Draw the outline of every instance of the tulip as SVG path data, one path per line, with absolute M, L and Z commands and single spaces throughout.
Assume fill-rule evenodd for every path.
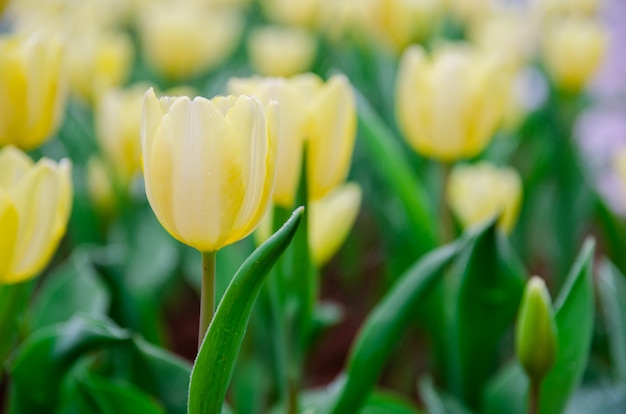
M 263 102 L 276 99 L 280 106 L 276 188 L 274 199 L 275 204 L 289 209 L 293 206 L 301 169 L 303 143 L 307 142 L 307 182 L 310 200 L 316 200 L 322 198 L 345 180 L 349 170 L 356 132 L 356 112 L 354 95 L 346 76 L 336 74 L 325 83 L 314 74 L 304 74 L 288 79 L 257 78 L 245 79 L 231 79 L 228 86 L 230 93 L 255 95 Z
M 354 93 L 347 78 L 342 75 L 334 75 L 316 91 L 310 104 L 309 119 L 306 126 L 305 133 L 307 140 L 307 183 L 309 199 L 313 201 L 320 199 L 326 195 L 346 179 L 349 172 L 356 134 L 356 105 Z
M 320 200 L 311 203 L 310 211 L 309 247 L 314 264 L 319 267 L 327 263 L 335 254 L 343 244 L 353 226 L 359 211 L 362 195 L 360 187 L 353 183 L 347 183 L 337 188 Z
M 258 74 L 269 76 L 290 76 L 308 70 L 312 64 L 315 57 L 317 46 L 316 39 L 311 33 L 299 28 L 272 26 L 266 26 L 259 28 L 255 28 L 250 34 L 248 42 L 248 50 L 252 67 Z
M 517 219 L 521 200 L 521 181 L 518 174 L 511 168 L 498 168 L 486 162 L 482 162 L 475 165 L 462 165 L 454 167 L 449 176 L 447 186 L 447 199 L 451 209 L 464 227 L 470 227 L 478 225 L 499 215 L 498 227 L 507 233 L 511 232 Z
M 62 68 L 62 48 L 60 42 L 53 39 L 46 39 L 36 34 L 25 37 L 19 36 L 0 36 L 0 146 L 12 144 L 26 150 L 34 149 L 43 143 L 59 126 L 65 106 L 66 91 Z
M 133 49 L 132 42 L 129 36 L 123 32 L 87 30 L 71 40 L 71 44 L 68 48 L 68 67 L 71 91 L 74 95 L 94 104 L 104 92 L 112 88 L 120 86 L 125 83 L 130 72 L 133 58 Z
M 58 163 L 46 158 L 35 163 L 25 154 L 13 146 L 8 146 L 0 150 L 0 230 L 0 283 L 17 283 L 30 279 L 42 271 L 49 261 L 66 229 L 72 202 L 71 166 L 68 160 L 62 160 Z
M 140 19 L 139 32 L 146 60 L 158 73 L 167 78 L 175 80 L 187 78 L 212 69 L 223 63 L 234 51 L 238 43 L 243 27 L 242 17 L 237 12 L 211 10 L 192 3 L 156 3 L 146 9 Z
M 250 234 L 261 220 L 271 199 L 275 172 L 275 157 L 277 133 L 277 109 L 274 103 L 264 108 L 257 99 L 246 96 L 217 97 L 211 100 L 199 97 L 191 100 L 187 97 L 166 97 L 158 99 L 151 88 L 145 95 L 141 139 L 146 191 L 149 202 L 161 224 L 176 239 L 203 252 L 213 252 Z
M 140 172 L 141 167 L 140 162 L 141 155 L 140 132 L 142 113 L 142 104 L 146 89 L 144 85 L 139 84 L 127 89 L 113 89 L 106 92 L 96 108 L 95 115 L 96 138 L 106 160 L 113 166 L 116 173 L 123 183 L 128 184 L 136 173 Z
M 516 334 L 516 353 L 521 364 L 533 383 L 537 384 L 545 377 L 555 363 L 558 345 L 557 331 L 550 297 L 543 280 L 535 276 L 530 279 L 526 286 L 517 319 Z
M 605 52 L 607 40 L 607 34 L 605 28 L 596 21 L 583 19 L 562 19 L 551 23 L 546 30 L 543 45 L 543 52 L 546 69 L 558 88 L 568 93 L 578 93 L 583 89 L 596 72 L 602 62 Z
M 396 110 L 399 126 L 409 144 L 420 154 L 448 162 L 477 155 L 487 146 L 504 117 L 504 108 L 510 92 L 512 78 L 504 61 L 491 54 L 482 53 L 467 46 L 454 47 L 450 46 L 437 49 L 429 59 L 422 48 L 414 46 L 406 50 L 399 65 L 396 88 Z
M 264 14 L 273 22 L 294 26 L 307 27 L 313 27 L 318 18 L 319 0 L 301 0 L 296 2 L 292 0 L 262 0 L 261 4 Z

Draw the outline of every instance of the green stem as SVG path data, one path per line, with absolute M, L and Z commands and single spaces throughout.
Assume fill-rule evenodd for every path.
M 441 163 L 442 168 L 441 175 L 441 190 L 439 204 L 440 217 L 441 229 L 440 227 L 441 235 L 440 233 L 441 244 L 447 244 L 455 239 L 452 217 L 452 213 L 447 200 L 446 188 L 451 169 L 451 164 L 446 162 Z
M 539 410 L 540 392 L 540 382 L 538 381 L 531 380 L 529 395 L 528 414 L 538 414 Z
M 200 320 L 199 333 L 199 339 L 198 343 L 200 347 L 213 317 L 215 309 L 215 267 L 216 251 L 211 252 L 202 252 L 202 275 L 201 298 Z

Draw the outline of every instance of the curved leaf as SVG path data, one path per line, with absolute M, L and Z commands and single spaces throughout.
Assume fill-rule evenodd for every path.
M 354 343 L 349 356 L 345 381 L 341 384 L 339 393 L 331 408 L 330 412 L 337 414 L 356 412 L 367 399 L 374 386 L 387 359 L 415 314 L 415 310 L 421 300 L 435 283 L 440 274 L 456 255 L 464 243 L 459 241 L 437 249 L 419 259 L 414 266 L 403 275 L 385 297 L 370 314 L 364 323 Z
M 223 404 L 239 350 L 253 305 L 268 272 L 291 241 L 299 225 L 303 212 L 303 208 L 297 208 L 285 225 L 257 249 L 253 253 L 244 263 L 232 280 L 217 308 L 216 312 L 203 341 L 192 370 L 189 391 L 189 400 L 188 413 L 193 414 L 211 414 L 220 412 Z

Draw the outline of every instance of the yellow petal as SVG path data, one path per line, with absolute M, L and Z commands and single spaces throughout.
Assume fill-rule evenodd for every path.
M 308 131 L 307 163 L 309 191 L 312 201 L 321 198 L 339 184 L 344 181 L 349 171 L 356 132 L 356 105 L 353 91 L 346 77 L 342 75 L 336 75 L 329 80 L 313 101 L 310 112 L 311 119 Z
M 337 188 L 327 196 L 315 202 L 311 203 L 310 212 L 309 245 L 313 260 L 319 266 L 324 265 L 336 252 L 343 244 L 351 229 L 358 214 L 362 196 L 361 188 L 355 183 L 348 183 Z
M 59 235 L 54 233 L 58 225 L 58 213 L 59 205 L 62 204 L 61 173 L 58 169 L 56 164 L 47 159 L 42 159 L 30 170 L 23 177 L 20 181 L 11 188 L 9 194 L 19 214 L 20 220 L 11 276 L 13 282 L 24 280 L 39 273 L 49 261 L 59 241 Z
M 32 167 L 33 163 L 31 159 L 23 152 L 12 146 L 8 146 L 0 149 L 0 187 L 7 189 L 20 180 L 25 173 Z
M 11 282 L 10 270 L 12 265 L 13 257 L 17 235 L 18 223 L 18 215 L 14 205 L 9 198 L 5 191 L 0 188 L 0 229 L 3 229 L 0 232 L 0 283 L 4 283 Z

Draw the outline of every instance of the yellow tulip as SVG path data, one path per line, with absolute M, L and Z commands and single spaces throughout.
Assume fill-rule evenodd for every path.
M 262 0 L 261 5 L 264 13 L 270 21 L 293 26 L 310 27 L 314 26 L 318 17 L 319 0 L 302 0 L 298 1 L 288 0 Z
M 0 283 L 18 283 L 33 277 L 43 270 L 49 261 L 65 231 L 71 208 L 72 195 L 71 176 L 71 166 L 68 160 L 62 160 L 58 164 L 45 158 L 35 164 L 27 155 L 11 145 L 0 150 L 0 230 Z
M 96 108 L 95 119 L 96 135 L 100 149 L 105 157 L 114 167 L 116 174 L 124 184 L 128 184 L 136 173 L 140 172 L 141 145 L 139 140 L 142 115 L 142 104 L 147 86 L 140 84 L 127 89 L 113 89 L 106 92 Z
M 47 40 L 39 35 L 31 35 L 27 37 L 17 36 L 0 36 L 0 146 L 12 144 L 26 150 L 34 149 L 43 143 L 58 127 L 65 109 L 66 91 L 62 68 L 62 48 L 60 42 L 53 40 Z
M 291 27 L 266 26 L 253 29 L 248 40 L 248 50 L 252 67 L 257 73 L 267 76 L 289 76 L 304 72 L 309 69 L 313 62 L 317 48 L 316 38 L 309 32 L 303 29 Z
M 360 187 L 353 183 L 347 183 L 337 188 L 320 200 L 311 203 L 310 208 L 309 247 L 313 261 L 317 266 L 321 266 L 328 262 L 343 244 L 356 220 L 361 202 L 362 194 Z
M 314 263 L 317 267 L 321 267 L 329 261 L 344 243 L 357 217 L 361 203 L 362 195 L 361 187 L 354 183 L 347 183 L 337 187 L 322 199 L 312 202 L 309 207 L 309 217 L 308 240 L 309 250 Z M 271 236 L 273 225 L 272 214 L 267 213 L 255 232 L 255 242 L 259 245 Z
M 474 165 L 461 165 L 454 167 L 449 176 L 447 186 L 447 200 L 453 212 L 464 227 L 472 227 L 478 225 L 499 215 L 498 225 L 504 232 L 511 233 L 518 216 L 521 200 L 522 185 L 519 176 L 512 168 L 499 168 L 487 162 L 481 162 Z
M 356 103 L 354 93 L 347 77 L 340 75 L 334 75 L 315 92 L 309 107 L 309 117 L 306 127 L 305 134 L 307 141 L 307 183 L 309 199 L 314 201 L 323 197 L 345 180 L 349 172 L 356 134 Z
M 214 68 L 223 63 L 234 51 L 240 38 L 243 27 L 243 20 L 239 13 L 231 10 L 213 10 L 190 3 L 155 3 L 146 9 L 140 19 L 139 32 L 146 59 L 151 66 L 163 76 L 169 79 L 184 79 Z
M 399 126 L 409 144 L 420 154 L 448 162 L 477 155 L 487 146 L 504 117 L 504 109 L 510 93 L 512 77 L 504 60 L 494 55 L 480 52 L 467 45 L 457 46 L 448 45 L 436 50 L 431 58 L 427 57 L 423 49 L 417 46 L 413 46 L 406 50 L 399 65 L 396 87 L 396 110 Z
M 125 83 L 131 68 L 133 56 L 132 42 L 129 36 L 122 32 L 109 31 L 105 32 L 97 31 L 87 31 L 71 39 L 68 49 L 68 66 L 71 90 L 74 95 L 94 104 L 105 91 L 111 88 L 118 87 Z
M 176 239 L 203 252 L 213 252 L 250 234 L 261 220 L 271 199 L 275 173 L 275 157 L 277 134 L 277 109 L 275 103 L 264 107 L 257 99 L 247 96 L 217 97 L 211 100 L 199 97 L 192 100 L 187 97 L 166 97 L 158 99 L 151 88 L 145 95 L 141 137 L 146 193 L 151 206 L 163 227 Z
M 307 177 L 310 200 L 316 200 L 321 198 L 345 180 L 349 170 L 356 131 L 356 111 L 354 94 L 346 77 L 342 75 L 335 75 L 325 82 L 314 74 L 304 74 L 287 79 L 268 78 L 231 79 L 228 87 L 231 94 L 250 94 L 258 97 L 262 102 L 277 101 L 280 107 L 279 126 L 279 136 L 276 185 L 274 202 L 282 207 L 291 208 L 294 202 L 300 175 L 303 142 L 307 142 Z
M 559 89 L 569 93 L 576 93 L 581 91 L 596 72 L 602 62 L 605 52 L 607 40 L 606 29 L 596 21 L 585 19 L 563 19 L 554 21 L 546 28 L 543 46 L 543 55 L 547 70 Z

